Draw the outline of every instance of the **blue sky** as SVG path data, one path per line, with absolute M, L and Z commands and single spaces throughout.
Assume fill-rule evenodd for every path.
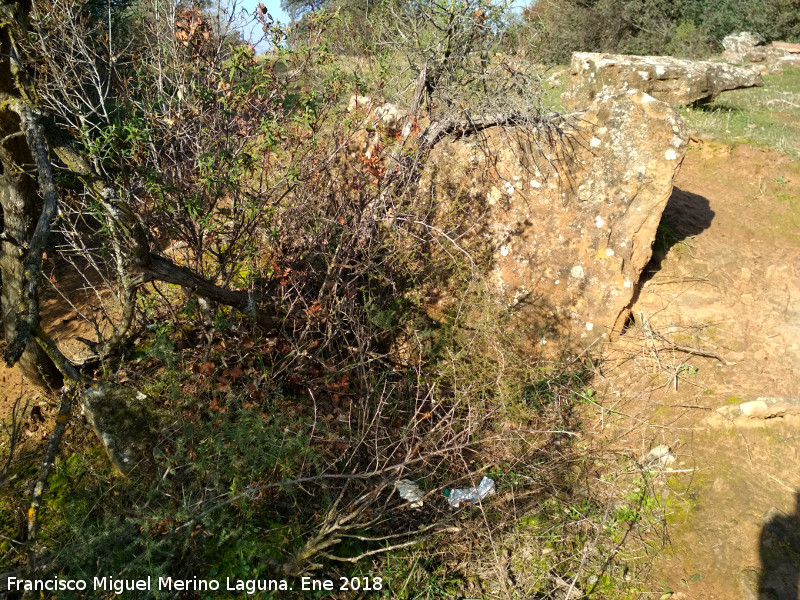
M 260 1 L 264 3 L 267 9 L 274 19 L 283 23 L 289 23 L 289 17 L 281 8 L 279 0 L 237 0 L 237 14 L 244 11 L 252 15 L 255 11 Z M 259 27 L 255 24 L 250 24 L 251 31 L 248 36 L 248 30 L 243 32 L 245 39 L 249 38 L 254 44 L 262 34 Z M 268 49 L 259 44 L 256 48 L 258 52 L 263 52 Z
M 290 17 L 281 9 L 280 0 L 261 0 L 263 2 L 274 19 L 283 22 L 288 22 Z M 251 12 L 255 10 L 260 0 L 243 0 L 243 7 Z

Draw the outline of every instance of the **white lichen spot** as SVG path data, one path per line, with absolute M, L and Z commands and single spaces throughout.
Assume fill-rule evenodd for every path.
M 554 285 L 558 285 L 560 284 L 560 280 L 556 279 L 554 282 Z
M 543 346 L 545 346 L 547 343 L 546 337 L 545 339 L 544 337 L 540 340 L 540 344 Z
M 642 79 L 646 81 L 649 80 L 649 73 L 646 71 L 639 71 L 637 72 Z
M 615 254 L 613 249 L 609 248 L 606 248 L 606 255 L 607 257 L 611 257 Z
M 626 248 L 627 243 L 628 242 L 624 241 L 620 243 L 620 246 L 624 248 L 625 246 Z
M 492 187 L 487 195 L 487 200 L 490 205 L 494 205 L 501 197 L 501 192 L 496 187 Z
M 508 255 L 510 252 L 510 248 L 507 246 L 504 245 L 500 247 L 500 253 L 503 257 L 508 256 Z
M 515 190 L 514 185 L 510 182 L 506 182 L 503 186 L 503 190 L 507 195 L 511 196 L 514 194 Z
M 595 137 L 593 137 L 590 141 L 590 146 L 593 147 L 597 147 L 601 144 L 601 140 L 599 138 Z
M 671 143 L 671 145 L 676 148 L 680 148 L 683 144 L 683 140 L 680 136 L 676 135 L 672 138 Z
M 677 158 L 677 154 L 675 150 L 671 148 L 665 152 L 665 158 L 668 160 L 674 160 Z
M 588 331 L 592 331 L 594 326 L 593 323 L 589 322 L 588 321 L 585 325 L 586 330 Z
M 605 224 L 605 222 L 603 218 L 599 215 L 595 217 L 595 224 L 597 228 L 602 228 Z
M 631 288 L 632 286 L 632 281 L 629 279 L 625 279 L 624 283 L 624 287 L 627 288 Z
M 585 275 L 583 267 L 580 265 L 575 265 L 577 266 L 573 266 L 570 272 L 571 276 L 577 279 L 583 279 Z
M 531 180 L 530 183 L 531 188 L 535 189 L 539 189 L 542 187 L 541 183 L 535 180 Z
M 664 75 L 666 71 L 664 67 L 660 65 L 656 67 L 656 75 L 658 76 L 662 76 Z

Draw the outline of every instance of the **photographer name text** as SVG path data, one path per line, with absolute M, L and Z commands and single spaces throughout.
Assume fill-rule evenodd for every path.
M 179 579 L 171 577 L 148 577 L 141 579 L 125 579 L 106 576 L 89 579 L 70 579 L 55 577 L 47 579 L 29 579 L 8 577 L 7 586 L 8 591 L 44 591 L 48 592 L 67 591 L 105 591 L 117 594 L 135 591 L 227 591 L 244 593 L 251 595 L 266 591 L 292 591 L 296 589 L 312 592 L 319 591 L 358 591 L 365 592 L 383 590 L 383 579 L 379 577 L 341 577 L 337 580 L 324 578 L 302 577 L 295 581 L 284 579 L 241 579 L 227 577 L 223 580 L 194 578 L 188 579 Z

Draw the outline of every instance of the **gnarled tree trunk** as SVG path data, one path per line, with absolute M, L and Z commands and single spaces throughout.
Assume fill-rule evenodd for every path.
M 17 339 L 20 309 L 24 305 L 38 307 L 37 288 L 26 286 L 25 267 L 29 247 L 42 205 L 38 192 L 34 163 L 17 114 L 12 110 L 11 101 L 20 98 L 20 91 L 15 84 L 13 56 L 9 25 L 0 26 L 0 201 L 3 217 L 3 236 L 0 245 L 0 271 L 2 275 L 2 312 L 3 330 L 7 344 Z M 33 337 L 28 337 L 24 351 L 17 363 L 26 381 L 45 392 L 60 388 L 63 377 L 52 361 Z M 3 2 L 0 6 L 3 19 L 17 18 L 25 9 L 17 3 Z

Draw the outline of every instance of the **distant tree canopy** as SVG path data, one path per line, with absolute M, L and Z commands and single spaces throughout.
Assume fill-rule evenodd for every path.
M 334 10 L 340 9 L 347 13 L 356 14 L 364 14 L 368 13 L 371 4 L 377 4 L 379 0 L 338 0 L 281 0 L 281 5 L 293 21 L 299 21 L 305 14 L 325 8 Z
M 693 57 L 707 55 L 719 50 L 722 38 L 731 33 L 750 31 L 761 35 L 767 42 L 780 39 L 790 41 L 800 39 L 800 0 L 537 0 L 524 10 L 523 17 L 530 27 L 541 31 L 540 50 L 543 59 L 549 62 L 566 62 L 573 51 L 595 51 L 640 54 L 668 54 Z
M 505 24 L 501 35 L 503 51 L 522 51 L 548 63 L 565 63 L 574 51 L 616 52 L 634 54 L 667 54 L 686 57 L 703 57 L 719 51 L 721 41 L 727 34 L 745 31 L 757 33 L 767 42 L 775 40 L 800 41 L 800 0 L 534 0 L 522 11 L 511 10 L 504 1 L 495 4 L 504 5 Z M 449 0 L 282 0 L 281 5 L 295 22 L 301 22 L 306 15 L 321 9 L 340 12 L 340 25 L 331 29 L 333 46 L 341 52 L 351 53 L 368 46 L 377 24 L 383 16 L 433 8 L 444 9 L 470 4 Z

